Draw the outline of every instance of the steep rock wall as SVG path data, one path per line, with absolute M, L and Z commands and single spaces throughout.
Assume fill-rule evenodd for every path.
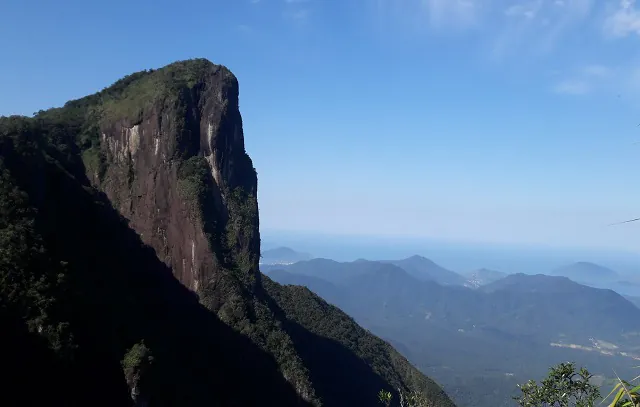
M 239 270 L 242 278 L 256 280 L 259 275 L 257 266 L 259 249 L 257 194 L 257 179 L 251 160 L 245 152 L 242 121 L 238 106 L 238 81 L 226 67 L 207 64 L 194 80 L 171 92 L 163 92 L 163 84 L 148 84 L 160 88 L 152 104 L 143 105 L 126 112 L 112 112 L 109 105 L 105 106 L 100 132 L 104 169 L 90 174 L 92 182 L 102 189 L 148 245 L 154 248 L 159 258 L 169 266 L 180 281 L 197 292 L 204 282 L 216 284 L 222 270 Z M 135 103 L 135 93 L 117 103 L 122 106 L 128 97 Z

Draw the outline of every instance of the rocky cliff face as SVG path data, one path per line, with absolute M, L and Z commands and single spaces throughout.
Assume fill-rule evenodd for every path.
M 1 118 L 0 128 L 0 251 L 0 329 L 8 327 L 18 351 L 6 356 L 21 374 L 11 376 L 19 382 L 36 370 L 42 371 L 32 403 L 119 405 L 142 401 L 151 407 L 213 404 L 222 405 L 327 406 L 374 405 L 379 389 L 423 392 L 437 405 L 453 405 L 437 385 L 422 375 L 390 346 L 359 327 L 352 319 L 303 288 L 279 286 L 257 271 L 260 249 L 256 173 L 245 151 L 241 117 L 238 108 L 238 81 L 227 69 L 204 60 L 190 60 L 127 76 L 99 93 L 66 104 L 63 108 L 39 112 L 34 118 Z
M 169 84 L 143 77 L 137 89 L 153 85 L 158 96 L 137 106 L 136 89 L 104 108 L 104 120 L 100 127 L 100 152 L 104 158 L 103 170 L 90 175 L 94 184 L 102 189 L 148 245 L 154 248 L 159 258 L 169 266 L 184 285 L 196 291 L 206 282 L 215 284 L 222 270 L 238 268 L 253 280 L 258 279 L 257 264 L 259 249 L 259 236 L 257 218 L 257 179 L 251 160 L 245 152 L 242 122 L 238 106 L 238 82 L 234 75 L 224 67 L 197 60 L 191 83 L 185 82 L 172 89 Z M 133 104 L 123 116 L 117 116 L 116 104 Z M 188 67 L 178 64 L 172 67 L 176 75 Z

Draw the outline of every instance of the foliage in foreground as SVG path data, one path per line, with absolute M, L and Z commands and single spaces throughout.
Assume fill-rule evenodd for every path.
M 121 362 L 127 383 L 131 391 L 131 396 L 135 401 L 139 397 L 144 390 L 149 380 L 148 376 L 154 361 L 154 358 L 150 349 L 142 341 L 136 344 L 126 353 L 122 362 Z
M 633 385 L 633 381 L 637 383 L 640 379 L 640 375 L 628 382 L 616 376 L 618 382 L 609 394 L 605 400 L 609 399 L 609 397 L 614 396 L 612 401 L 609 405 L 609 407 L 640 407 L 640 385 Z
M 432 407 L 436 405 L 427 399 L 424 394 L 415 391 L 410 393 L 406 394 L 399 390 L 398 392 L 399 396 L 399 407 Z M 393 399 L 392 393 L 384 390 L 380 390 L 378 394 L 378 398 L 380 403 L 386 407 L 390 407 Z
M 539 384 L 532 380 L 522 385 L 518 385 L 522 394 L 513 398 L 523 407 L 542 407 L 546 406 L 561 407 L 591 407 L 600 397 L 600 392 L 597 386 L 593 385 L 590 381 L 593 377 L 586 368 L 582 368 L 577 372 L 574 363 L 563 363 L 551 368 L 547 377 Z
M 522 394 L 514 398 L 520 407 L 592 407 L 598 404 L 605 404 L 610 397 L 614 396 L 608 407 L 640 407 L 640 386 L 631 384 L 639 380 L 639 376 L 628 382 L 617 377 L 618 382 L 614 388 L 602 402 L 596 403 L 601 397 L 599 388 L 590 382 L 593 376 L 584 367 L 577 371 L 574 363 L 562 363 L 551 368 L 547 377 L 539 384 L 532 380 L 522 385 L 518 386 Z

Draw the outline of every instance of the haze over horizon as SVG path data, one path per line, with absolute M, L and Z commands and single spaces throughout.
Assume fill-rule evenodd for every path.
M 360 0 L 349 2 L 306 0 L 187 1 L 180 4 L 118 1 L 96 4 L 72 0 L 62 5 L 42 1 L 8 1 L 0 7 L 5 22 L 0 28 L 0 44 L 11 62 L 0 65 L 0 114 L 26 114 L 91 93 L 133 71 L 158 67 L 179 59 L 204 57 L 227 66 L 240 78 L 240 107 L 243 115 L 247 149 L 258 171 L 261 225 L 265 228 L 340 234 L 420 237 L 446 240 L 631 250 L 640 248 L 640 224 L 606 225 L 640 216 L 640 192 L 635 186 L 640 135 L 639 7 L 635 1 L 553 0 L 512 1 Z M 27 18 L 31 29 L 23 30 Z
M 416 255 L 425 257 L 455 272 L 464 273 L 484 268 L 510 273 L 541 274 L 549 274 L 560 267 L 586 261 L 611 268 L 625 276 L 630 276 L 634 281 L 640 277 L 640 253 L 629 251 L 581 248 L 577 247 L 555 247 L 547 245 L 499 244 L 456 241 L 447 241 L 435 239 L 379 236 L 325 234 L 308 232 L 274 230 L 261 228 L 262 251 L 285 247 L 298 252 L 309 253 L 311 257 L 329 259 L 341 262 L 349 262 L 361 259 L 376 261 L 383 260 L 408 258 Z

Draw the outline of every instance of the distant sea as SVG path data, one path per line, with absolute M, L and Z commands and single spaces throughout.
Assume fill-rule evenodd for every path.
M 297 251 L 310 253 L 314 257 L 328 258 L 338 261 L 352 261 L 358 259 L 376 260 L 405 258 L 414 255 L 420 255 L 428 258 L 446 268 L 461 273 L 483 268 L 492 269 L 508 273 L 547 274 L 559 267 L 580 261 L 588 261 L 608 267 L 629 278 L 633 281 L 640 281 L 640 253 L 605 250 L 488 244 L 482 243 L 447 242 L 430 239 L 390 237 L 329 235 L 320 233 L 261 230 L 262 250 L 283 246 L 289 247 Z

